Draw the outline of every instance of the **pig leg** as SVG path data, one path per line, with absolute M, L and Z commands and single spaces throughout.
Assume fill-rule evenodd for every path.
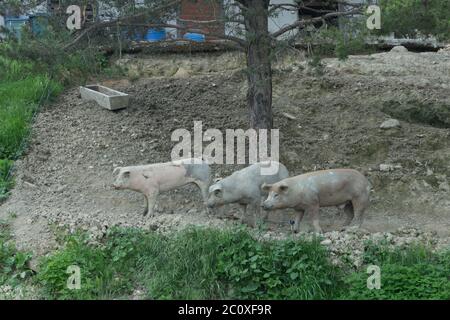
M 260 203 L 256 202 L 257 203 L 251 203 L 253 215 L 252 227 L 256 227 L 261 217 L 261 207 Z
M 322 233 L 323 232 L 320 226 L 319 219 L 319 206 L 317 205 L 318 206 L 311 207 L 306 210 L 307 214 L 312 216 L 312 221 L 315 232 L 320 233 Z
M 197 185 L 201 192 L 204 204 L 206 208 L 207 212 L 207 214 L 211 214 L 211 210 L 210 209 L 207 205 L 208 193 L 208 189 L 209 187 L 207 183 L 202 181 L 195 181 L 194 183 Z
M 246 224 L 249 226 L 252 226 L 252 223 L 248 221 L 247 212 L 248 206 L 250 206 L 250 204 L 240 204 L 241 210 L 242 208 L 241 214 L 242 214 L 240 218 L 241 222 L 241 223 Z
M 366 197 L 363 197 L 352 200 L 353 210 L 354 208 L 354 214 L 355 216 L 351 224 L 351 226 L 356 226 L 360 228 L 362 224 L 363 220 L 364 211 L 365 211 L 368 205 L 368 198 Z
M 145 195 L 146 203 L 146 207 L 143 215 L 146 216 L 149 212 L 150 214 L 150 216 L 154 216 L 154 209 L 157 199 L 159 193 L 157 190 L 153 190 L 153 192 L 149 192 L 146 194 Z
M 294 233 L 297 233 L 299 231 L 299 227 L 301 222 L 303 219 L 305 213 L 304 210 L 300 209 L 295 209 L 297 214 L 295 218 L 294 227 Z
M 144 194 L 144 200 L 145 208 L 143 214 L 143 216 L 146 216 L 147 215 L 149 210 L 148 205 L 148 199 L 147 195 Z
M 349 202 L 345 204 L 344 211 L 346 218 L 344 224 L 344 226 L 348 226 L 350 224 L 354 217 L 354 213 L 353 206 L 351 202 Z

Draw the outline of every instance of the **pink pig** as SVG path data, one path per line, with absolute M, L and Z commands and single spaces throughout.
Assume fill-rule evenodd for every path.
M 208 163 L 205 160 L 189 158 L 171 162 L 161 163 L 146 165 L 122 167 L 115 168 L 113 174 L 117 175 L 113 184 L 114 189 L 129 189 L 144 194 L 146 203 L 145 210 L 143 214 L 145 216 L 148 212 L 152 217 L 154 207 L 156 203 L 158 195 L 161 191 L 168 191 L 187 184 L 192 183 L 196 184 L 201 191 L 205 206 L 207 200 L 210 177 L 210 171 Z

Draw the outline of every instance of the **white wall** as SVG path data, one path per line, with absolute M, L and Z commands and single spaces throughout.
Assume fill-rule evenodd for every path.
M 268 26 L 269 32 L 275 32 L 282 28 L 295 22 L 298 20 L 298 14 L 295 10 L 295 12 L 284 10 L 277 10 L 278 14 L 275 16 L 269 17 Z M 225 34 L 234 36 L 243 37 L 244 27 L 236 23 L 230 23 L 225 23 Z M 226 11 L 225 15 L 230 15 L 238 12 L 238 8 L 234 6 L 230 8 L 230 4 L 234 0 L 224 0 L 224 6 Z M 296 0 L 271 0 L 270 3 L 273 4 L 296 4 Z M 279 37 L 284 38 L 295 35 L 299 30 L 295 29 Z
M 276 11 L 277 15 L 274 17 L 269 17 L 269 32 L 273 33 L 288 25 L 295 23 L 298 19 L 298 11 L 290 11 L 281 9 Z M 270 3 L 273 4 L 291 4 L 295 5 L 297 1 L 291 0 L 271 0 Z M 296 35 L 299 29 L 294 29 L 280 36 L 280 38 L 286 38 Z

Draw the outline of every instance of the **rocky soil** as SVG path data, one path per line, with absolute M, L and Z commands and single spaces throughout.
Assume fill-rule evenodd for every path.
M 16 186 L 6 203 L 0 206 L 0 218 L 10 220 L 18 247 L 31 250 L 40 256 L 58 245 L 55 234 L 61 228 L 72 230 L 79 228 L 90 231 L 94 237 L 101 237 L 111 225 L 132 226 L 164 232 L 179 229 L 191 224 L 221 227 L 235 223 L 233 205 L 213 216 L 207 216 L 201 204 L 200 194 L 193 185 L 160 195 L 157 217 L 142 217 L 143 197 L 134 192 L 111 190 L 112 170 L 117 166 L 169 161 L 172 147 L 171 134 L 177 128 L 193 129 L 193 121 L 203 121 L 203 129 L 248 128 L 245 100 L 246 86 L 242 57 L 236 53 L 206 55 L 129 56 L 117 63 L 128 69 L 129 79 L 102 81 L 106 85 L 128 93 L 133 97 L 128 109 L 112 112 L 80 99 L 77 87 L 67 91 L 57 101 L 45 106 L 35 121 L 30 149 L 16 167 Z M 276 63 L 274 74 L 274 103 L 275 127 L 280 129 L 280 146 L 281 160 L 293 175 L 324 168 L 352 167 L 365 173 L 373 187 L 370 206 L 363 226 L 365 230 L 356 232 L 339 232 L 343 219 L 338 209 L 324 209 L 321 214 L 325 245 L 337 256 L 352 255 L 351 260 L 358 265 L 364 240 L 387 236 L 394 245 L 418 240 L 438 248 L 448 246 L 450 233 L 450 138 L 450 51 L 415 53 L 395 50 L 366 56 L 351 56 L 348 60 L 324 59 L 321 65 L 312 65 L 301 55 L 288 56 Z M 286 211 L 283 215 L 271 214 L 267 237 L 289 234 L 290 211 Z M 214 176 L 225 176 L 241 166 L 213 165 Z M 310 221 L 306 216 L 301 230 L 310 231 Z

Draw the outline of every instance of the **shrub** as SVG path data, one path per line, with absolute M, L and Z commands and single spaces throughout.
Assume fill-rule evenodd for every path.
M 89 245 L 83 237 L 70 237 L 66 246 L 42 261 L 38 282 L 44 287 L 46 296 L 61 299 L 95 299 L 130 294 L 134 287 L 145 287 L 148 298 L 157 299 L 224 299 L 228 298 L 283 299 L 317 299 L 333 297 L 335 289 L 339 286 L 339 270 L 328 262 L 327 253 L 318 241 L 295 240 L 262 242 L 252 237 L 250 233 L 243 229 L 221 230 L 194 227 L 166 236 L 152 232 L 148 233 L 135 229 L 111 228 L 101 246 Z M 81 270 L 81 290 L 68 290 L 66 284 L 68 277 L 66 270 L 71 265 L 78 265 Z
M 29 261 L 32 257 L 30 253 L 17 250 L 14 244 L 10 240 L 10 236 L 8 230 L 8 226 L 4 223 L 0 221 L 0 285 L 16 285 L 20 281 L 28 277 L 32 273 L 28 266 Z
M 13 185 L 13 183 L 10 178 L 9 173 L 12 167 L 13 162 L 9 160 L 6 159 L 2 160 L 0 158 L 0 202 L 3 200 L 7 193 Z
M 339 270 L 330 264 L 326 250 L 320 243 L 319 238 L 311 241 L 301 240 L 290 240 L 261 242 L 253 238 L 246 231 L 236 234 L 232 245 L 219 254 L 219 274 L 230 283 L 233 298 L 244 299 L 328 299 L 333 297 L 333 292 L 339 285 Z
M 418 33 L 434 35 L 442 40 L 450 39 L 450 2 L 447 0 L 439 0 L 427 1 L 426 4 L 421 0 L 381 0 L 380 4 L 382 12 L 382 23 L 380 32 L 386 34 L 393 32 L 400 37 L 413 37 L 418 35 Z
M 38 283 L 42 286 L 44 296 L 53 299 L 102 299 L 107 298 L 121 294 L 123 286 L 126 286 L 122 279 L 114 274 L 114 268 L 105 251 L 100 248 L 88 243 L 86 237 L 81 235 L 75 235 L 68 238 L 65 247 L 54 252 L 48 257 L 43 259 L 41 263 L 41 269 L 37 277 Z M 80 289 L 68 289 L 67 282 L 69 277 L 68 270 L 69 266 L 76 266 L 80 268 Z
M 450 299 L 450 252 L 446 252 L 438 254 L 432 253 L 429 249 L 422 247 L 414 246 L 402 249 L 398 248 L 392 249 L 386 246 L 368 243 L 365 250 L 364 261 L 365 265 L 371 264 L 380 266 L 381 276 L 381 287 L 378 291 L 377 289 L 369 290 L 366 283 L 368 276 L 363 267 L 361 271 L 349 275 L 345 280 L 347 289 L 341 298 L 348 299 L 373 299 L 388 300 L 425 299 Z

